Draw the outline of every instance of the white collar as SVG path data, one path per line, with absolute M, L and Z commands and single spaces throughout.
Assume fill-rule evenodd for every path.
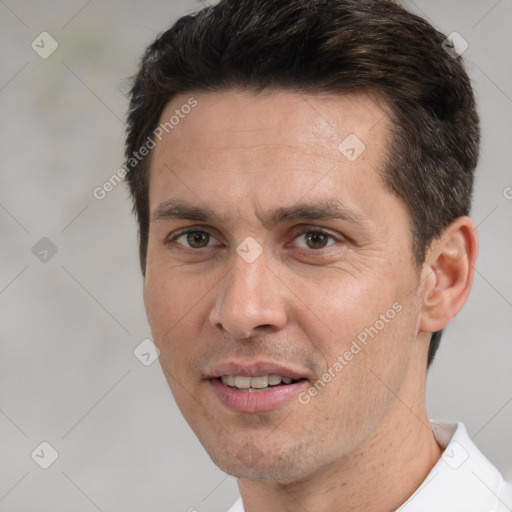
M 452 424 L 437 420 L 430 420 L 434 435 L 439 444 L 445 449 L 441 457 L 424 481 L 411 497 L 399 508 L 396 512 L 430 512 L 434 510 L 441 512 L 486 512 L 504 510 L 511 510 L 504 505 L 512 506 L 508 499 L 505 495 L 509 490 L 498 470 L 494 467 L 478 449 L 468 435 L 465 426 L 461 423 Z
M 498 471 L 477 448 L 468 435 L 466 429 L 461 422 L 452 424 L 437 420 L 431 420 L 432 429 L 437 442 L 445 449 L 441 457 L 422 484 L 413 494 L 396 512 L 477 512 L 512 511 L 512 485 L 505 482 Z M 242 501 L 238 499 L 228 512 L 244 512 Z

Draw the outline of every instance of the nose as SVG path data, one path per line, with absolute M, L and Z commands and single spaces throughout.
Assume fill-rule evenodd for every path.
M 255 261 L 249 263 L 235 254 L 233 263 L 230 269 L 219 284 L 218 294 L 209 316 L 210 323 L 213 327 L 221 329 L 240 339 L 255 336 L 282 329 L 287 323 L 287 313 L 285 301 L 286 286 L 268 266 L 264 253 Z

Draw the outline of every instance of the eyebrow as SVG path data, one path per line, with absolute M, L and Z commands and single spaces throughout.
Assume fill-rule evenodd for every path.
M 337 198 L 314 203 L 298 203 L 291 206 L 279 207 L 264 213 L 257 211 L 256 216 L 264 226 L 276 224 L 301 220 L 323 220 L 334 219 L 346 221 L 355 224 L 366 224 L 366 219 L 354 209 L 342 204 Z M 180 219 L 191 220 L 201 222 L 211 222 L 216 221 L 227 225 L 227 217 L 218 214 L 210 208 L 205 206 L 196 206 L 182 201 L 166 200 L 155 209 L 152 215 L 152 221 L 158 221 Z

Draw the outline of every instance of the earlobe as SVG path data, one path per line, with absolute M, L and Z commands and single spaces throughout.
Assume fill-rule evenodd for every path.
M 427 332 L 435 332 L 445 327 L 449 322 L 460 310 L 466 301 L 472 286 L 474 275 L 474 270 L 478 249 L 478 244 L 475 225 L 471 218 L 465 216 L 456 219 L 445 231 L 440 238 L 434 241 L 431 246 L 424 265 L 424 271 L 422 287 L 422 312 L 419 330 Z

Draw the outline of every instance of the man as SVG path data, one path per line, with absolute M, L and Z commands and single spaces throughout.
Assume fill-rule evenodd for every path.
M 468 437 L 463 425 L 430 421 L 425 406 L 425 380 L 443 329 L 461 309 L 471 289 L 478 245 L 473 221 L 468 215 L 479 144 L 479 124 L 470 82 L 453 44 L 423 20 L 388 1 L 334 0 L 226 0 L 182 18 L 148 48 L 132 89 L 127 138 L 127 176 L 138 220 L 145 306 L 162 367 L 179 408 L 214 462 L 224 471 L 239 478 L 240 499 L 230 511 L 472 511 L 511 510 L 510 488 Z

